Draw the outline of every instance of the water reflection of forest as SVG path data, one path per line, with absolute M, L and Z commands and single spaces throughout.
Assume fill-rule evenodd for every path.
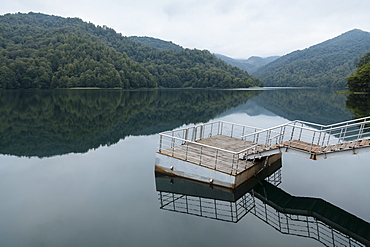
M 223 112 L 244 103 L 260 93 L 256 91 L 202 90 L 157 90 L 135 91 L 107 90 L 56 90 L 54 91 L 0 91 L 0 130 L 1 136 L 0 143 L 1 153 L 20 156 L 33 156 L 44 157 L 75 152 L 86 152 L 90 149 L 105 145 L 110 145 L 130 135 L 151 134 L 178 127 L 184 124 L 206 122 Z
M 347 98 L 346 107 L 354 113 L 355 118 L 360 118 L 370 116 L 370 96 L 367 94 L 351 94 L 347 96 Z
M 342 121 L 351 119 L 353 115 L 346 107 L 346 96 L 338 94 L 332 91 L 312 89 L 269 90 L 265 91 L 252 90 L 248 91 L 240 90 L 183 90 L 147 90 L 133 91 L 111 90 L 78 90 L 0 91 L 0 143 L 1 153 L 19 156 L 31 156 L 46 157 L 74 152 L 81 153 L 100 146 L 113 144 L 129 135 L 148 135 L 175 128 L 185 124 L 207 122 L 226 111 L 230 114 L 235 107 L 243 105 L 249 100 L 253 98 L 253 105 L 258 105 L 278 115 L 291 120 L 299 119 L 324 124 Z M 351 103 L 347 103 L 347 107 L 352 110 Z M 353 105 L 362 105 L 356 101 Z
M 346 109 L 346 96 L 342 94 L 338 94 L 335 90 L 322 88 L 312 88 L 308 89 L 296 89 L 270 90 L 266 91 L 259 97 L 255 98 L 256 102 L 268 110 L 282 117 L 292 120 L 301 120 L 325 125 L 349 120 L 353 119 L 353 114 L 350 110 Z

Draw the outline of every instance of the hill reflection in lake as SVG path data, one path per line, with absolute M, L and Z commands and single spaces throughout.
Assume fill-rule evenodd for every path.
M 116 143 L 127 136 L 134 135 L 152 134 L 178 127 L 184 124 L 206 122 L 223 112 L 244 103 L 260 93 L 256 91 L 195 90 L 154 90 L 132 91 L 110 90 L 55 90 L 53 91 L 0 91 L 0 133 L 2 137 L 0 141 L 0 153 L 21 156 L 33 156 L 44 157 L 69 153 L 81 153 L 100 146 Z
M 209 90 L 184 89 L 180 90 L 147 90 L 133 91 L 111 90 L 73 90 L 33 91 L 0 91 L 0 152 L 6 155 L 47 157 L 71 153 L 83 153 L 101 146 L 114 144 L 130 135 L 148 135 L 175 128 L 187 124 L 206 122 L 223 113 L 228 114 L 239 111 L 254 115 L 265 114 L 267 110 L 291 120 L 296 119 L 309 120 L 313 122 L 325 124 L 329 122 L 346 120 L 352 117 L 350 112 L 345 109 L 345 97 L 334 93 L 320 90 L 304 90 L 300 89 L 278 90 Z

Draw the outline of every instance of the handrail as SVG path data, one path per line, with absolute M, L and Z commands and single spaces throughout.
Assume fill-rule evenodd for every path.
M 309 122 L 304 121 L 300 120 L 295 120 L 290 122 L 298 122 L 300 123 L 312 125 L 321 127 L 328 128 L 339 125 L 342 125 L 353 122 L 358 122 L 366 119 L 370 119 L 369 115 L 368 117 L 365 117 L 357 119 L 350 120 L 341 122 L 328 125 L 325 125 Z M 362 121 L 361 123 L 363 123 Z
M 254 129 L 258 129 L 263 130 L 263 128 L 252 126 L 246 125 L 235 123 L 230 122 L 226 121 L 217 121 L 215 122 L 203 123 L 203 124 L 191 126 L 190 127 L 186 127 L 172 130 L 162 132 L 159 134 L 171 133 L 175 131 L 181 131 L 189 129 L 198 127 L 199 126 L 204 126 L 217 124 L 222 123 L 224 123 L 232 125 Z
M 172 139 L 174 139 L 187 142 L 188 143 L 189 143 L 201 146 L 213 149 L 220 151 L 229 152 L 227 153 L 235 154 L 239 154 L 239 152 L 235 152 L 230 150 L 227 150 L 220 148 L 201 143 L 192 141 L 191 140 L 187 140 L 182 138 L 172 136 L 160 133 L 160 135 L 168 137 Z
M 290 122 L 288 123 L 287 123 L 276 126 L 265 129 L 263 129 L 259 131 L 245 135 L 241 136 L 241 138 L 245 138 L 246 137 L 251 136 L 262 133 L 275 129 L 276 129 L 286 126 L 290 123 L 292 123 Z
M 319 130 L 312 128 L 304 126 L 297 126 L 292 124 L 294 121 L 283 124 L 265 129 L 252 133 L 245 135 L 244 135 L 240 138 L 243 138 L 266 132 L 283 127 L 288 126 L 305 130 L 317 132 L 326 132 L 329 130 L 331 131 L 340 129 L 345 128 L 358 126 L 363 124 L 367 124 L 370 123 L 370 120 L 367 121 L 358 123 L 356 123 L 348 125 L 340 126 L 333 128 L 327 128 Z M 302 121 L 301 123 L 304 123 L 311 124 L 311 123 Z
M 243 127 L 251 128 L 256 129 L 264 129 L 262 128 L 256 127 L 254 126 L 250 126 L 236 123 L 234 123 L 226 121 L 215 121 L 217 122 L 212 122 L 204 124 L 202 125 L 209 125 L 217 123 L 224 123 L 238 126 Z
M 332 147 L 351 142 L 353 147 L 360 146 L 359 142 L 354 142 L 365 138 L 369 139 L 370 117 L 341 122 L 329 125 L 322 125 L 298 120 L 292 121 L 265 129 L 241 124 L 237 124 L 225 121 L 218 121 L 201 124 L 159 133 L 160 137 L 159 151 L 167 149 L 172 151 L 172 157 L 177 151 L 175 147 L 186 144 L 186 158 L 187 156 L 188 148 L 194 149 L 195 144 L 201 150 L 199 158 L 199 162 L 207 155 L 214 155 L 215 170 L 220 160 L 219 153 L 222 152 L 222 156 L 232 156 L 229 163 L 231 172 L 235 171 L 238 166 L 240 154 L 255 155 L 266 150 L 275 149 L 275 145 L 282 144 L 287 147 L 294 147 L 296 145 L 304 145 L 304 150 L 310 153 L 317 153 L 319 147 L 321 153 L 328 147 Z M 216 135 L 225 135 L 247 141 L 243 150 L 233 151 L 218 147 L 205 144 L 197 140 Z M 203 155 L 202 148 L 208 148 Z M 292 140 L 296 140 L 300 143 L 291 143 Z

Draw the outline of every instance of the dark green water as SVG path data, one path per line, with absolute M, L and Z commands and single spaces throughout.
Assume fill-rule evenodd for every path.
M 274 90 L 161 90 L 125 91 L 114 90 L 0 91 L 0 216 L 0 246 L 313 246 L 322 246 L 318 240 L 282 233 L 250 212 L 236 223 L 231 223 L 187 214 L 168 211 L 160 209 L 154 169 L 155 156 L 158 146 L 159 132 L 191 124 L 222 120 L 260 127 L 269 127 L 297 119 L 325 124 L 353 119 L 354 114 L 346 108 L 346 96 L 337 94 L 333 91 L 306 89 L 280 89 Z M 370 184 L 370 153 L 318 161 L 314 161 L 287 154 L 282 155 L 282 183 L 277 187 L 293 196 L 319 198 L 365 221 L 370 222 L 370 195 L 368 191 Z

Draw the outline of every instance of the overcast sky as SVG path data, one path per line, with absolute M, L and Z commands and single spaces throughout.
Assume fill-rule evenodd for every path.
M 1 0 L 0 9 L 0 14 L 22 12 L 37 12 L 65 17 L 78 17 L 85 21 L 100 25 L 106 25 L 127 36 L 133 35 L 154 37 L 173 42 L 187 48 L 206 49 L 214 53 L 218 53 L 235 58 L 247 58 L 251 56 L 262 56 L 283 55 L 299 49 L 303 49 L 339 35 L 355 28 L 370 32 L 370 0 L 88 0 Z

